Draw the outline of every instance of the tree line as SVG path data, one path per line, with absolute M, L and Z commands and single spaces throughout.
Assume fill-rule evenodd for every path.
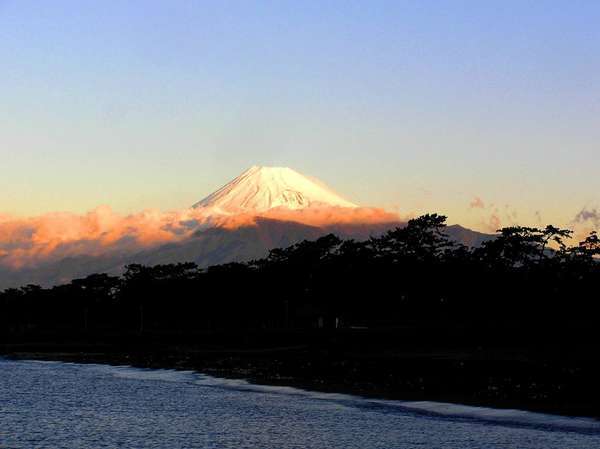
M 60 334 L 177 333 L 239 329 L 378 328 L 436 323 L 458 325 L 501 325 L 558 331 L 563 324 L 595 327 L 600 309 L 600 240 L 595 231 L 577 245 L 568 245 L 572 231 L 551 226 L 540 228 L 516 226 L 504 228 L 478 247 L 467 247 L 449 238 L 445 231 L 447 217 L 429 213 L 409 221 L 407 225 L 364 241 L 342 240 L 331 234 L 312 241 L 304 241 L 286 248 L 273 249 L 266 258 L 242 263 L 230 263 L 202 269 L 193 263 L 146 266 L 135 264 L 126 266 L 123 275 L 96 274 L 48 289 L 35 285 L 7 289 L 0 293 L 0 335 L 9 340 L 41 332 Z

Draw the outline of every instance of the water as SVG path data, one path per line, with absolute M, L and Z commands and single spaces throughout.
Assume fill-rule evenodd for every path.
M 386 448 L 504 448 L 600 448 L 600 423 L 591 419 L 562 417 L 511 410 L 500 410 L 427 402 L 382 401 L 337 394 L 315 393 L 292 388 L 256 386 L 245 382 L 219 379 L 192 372 L 49 362 L 0 360 L 0 448 L 267 448 L 271 449 L 290 448 Z

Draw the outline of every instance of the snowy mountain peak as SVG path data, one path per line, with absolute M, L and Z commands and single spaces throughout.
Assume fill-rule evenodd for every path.
M 345 207 L 358 207 L 341 197 L 319 181 L 301 174 L 292 169 L 285 167 L 275 167 L 253 166 L 218 190 L 194 205 L 193 208 L 204 208 L 223 213 L 261 212 L 278 207 L 282 207 L 294 210 L 316 205 L 321 205 Z

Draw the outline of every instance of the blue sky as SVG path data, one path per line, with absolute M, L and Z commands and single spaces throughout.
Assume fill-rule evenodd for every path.
M 27 215 L 57 210 L 83 211 L 107 203 L 120 213 L 146 208 L 175 209 L 190 205 L 251 165 L 284 165 L 318 177 L 355 202 L 407 212 L 439 211 L 448 214 L 451 220 L 482 229 L 491 215 L 532 224 L 541 216 L 544 222 L 567 223 L 581 208 L 595 203 L 600 193 L 600 1 L 501 1 L 327 2 L 57 1 L 0 0 L 0 212 Z M 477 196 L 485 207 L 473 210 L 469 205 Z

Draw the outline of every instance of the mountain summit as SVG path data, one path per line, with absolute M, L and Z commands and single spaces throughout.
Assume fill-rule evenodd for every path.
M 344 199 L 319 181 L 301 174 L 292 169 L 284 167 L 275 167 L 253 166 L 218 190 L 194 205 L 193 208 L 205 208 L 218 213 L 230 214 L 244 212 L 263 212 L 274 208 L 281 207 L 293 210 L 301 209 L 311 206 L 334 206 L 350 208 L 354 208 L 358 206 Z

